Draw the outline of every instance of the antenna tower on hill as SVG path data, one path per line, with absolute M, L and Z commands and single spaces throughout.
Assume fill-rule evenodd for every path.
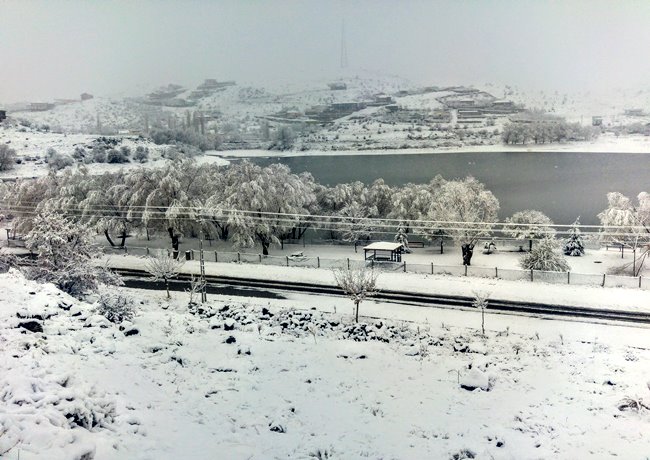
M 345 23 L 343 18 L 342 22 L 341 33 L 341 46 L 340 63 L 341 69 L 347 68 L 348 66 L 347 51 L 346 47 L 345 32 Z

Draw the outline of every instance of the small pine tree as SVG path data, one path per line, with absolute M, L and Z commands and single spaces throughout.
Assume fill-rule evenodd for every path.
M 520 264 L 522 268 L 529 270 L 552 271 L 569 271 L 569 266 L 563 256 L 558 253 L 558 246 L 555 240 L 551 238 L 543 238 L 539 244 L 523 257 Z
M 580 231 L 579 226 L 579 217 L 578 217 L 571 228 L 569 238 L 566 242 L 563 249 L 564 254 L 568 256 L 582 256 L 585 252 L 583 238 Z
M 404 252 L 410 253 L 411 251 L 408 244 L 408 238 L 404 227 L 404 223 L 400 222 L 397 229 L 397 232 L 394 239 L 395 242 L 402 244 L 403 248 L 404 248 Z

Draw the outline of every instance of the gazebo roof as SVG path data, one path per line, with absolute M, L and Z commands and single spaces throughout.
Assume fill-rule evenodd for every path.
M 398 250 L 402 245 L 401 243 L 391 242 L 376 242 L 362 248 L 365 250 L 375 250 L 394 251 Z

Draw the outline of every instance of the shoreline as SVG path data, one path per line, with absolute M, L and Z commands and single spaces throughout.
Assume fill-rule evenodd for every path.
M 625 154 L 650 154 L 650 137 L 640 136 L 629 136 L 616 138 L 612 136 L 602 136 L 594 142 L 574 142 L 563 144 L 542 144 L 510 145 L 496 144 L 434 149 L 434 148 L 379 149 L 357 150 L 329 150 L 277 151 L 254 149 L 231 150 L 223 151 L 212 150 L 204 152 L 205 155 L 225 158 L 281 158 L 319 156 L 331 156 L 396 155 L 434 155 L 454 153 L 462 154 L 467 153 L 596 153 Z

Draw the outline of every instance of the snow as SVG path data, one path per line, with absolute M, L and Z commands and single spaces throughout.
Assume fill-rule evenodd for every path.
M 650 450 L 648 412 L 620 411 L 617 404 L 625 397 L 648 399 L 647 374 L 650 352 L 644 345 L 648 329 L 590 325 L 583 330 L 574 323 L 548 322 L 510 316 L 498 318 L 508 324 L 509 330 L 493 330 L 489 316 L 485 338 L 468 322 L 470 313 L 453 311 L 456 325 L 425 321 L 421 308 L 407 307 L 416 323 L 376 319 L 352 325 L 348 313 L 328 314 L 308 309 L 295 310 L 282 300 L 260 302 L 211 296 L 204 316 L 188 314 L 187 295 L 177 292 L 169 303 L 162 292 L 126 290 L 139 307 L 132 324 L 140 333 L 127 337 L 116 324 L 85 325 L 94 315 L 92 305 L 69 298 L 50 285 L 37 285 L 13 271 L 0 277 L 0 423 L 7 431 L 0 439 L 0 449 L 14 446 L 3 458 L 14 459 L 68 459 L 94 452 L 94 459 L 325 458 L 449 458 L 465 449 L 480 458 L 598 458 L 613 455 L 639 459 Z M 15 328 L 18 308 L 33 312 L 57 312 L 43 322 L 44 333 L 29 333 Z M 92 429 L 74 427 L 64 414 L 72 412 L 98 422 Z M 340 312 L 351 306 L 348 299 L 336 299 Z M 525 325 L 533 320 L 537 333 L 530 333 Z M 491 391 L 463 389 L 461 385 L 483 387 Z M 71 305 L 77 306 L 81 314 L 73 317 Z

